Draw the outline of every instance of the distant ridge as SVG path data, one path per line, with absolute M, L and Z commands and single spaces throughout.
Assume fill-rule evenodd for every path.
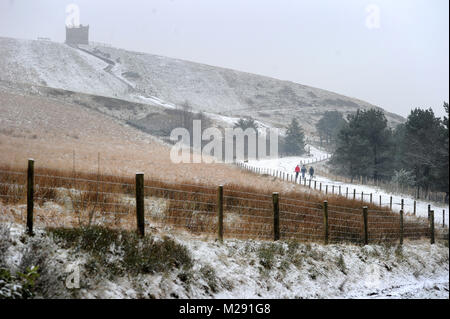
M 360 109 L 377 108 L 383 110 L 391 127 L 405 121 L 404 117 L 388 112 L 367 102 L 321 89 L 259 75 L 177 59 L 103 46 L 84 45 L 79 48 L 48 41 L 22 40 L 0 37 L 0 80 L 45 86 L 78 92 L 122 99 L 129 101 L 169 107 L 176 107 L 187 101 L 193 110 L 238 117 L 250 116 L 274 126 L 284 126 L 294 114 L 299 119 L 304 129 L 310 133 L 315 131 L 314 125 L 325 111 L 336 110 L 348 114 Z M 114 64 L 105 62 L 111 60 Z

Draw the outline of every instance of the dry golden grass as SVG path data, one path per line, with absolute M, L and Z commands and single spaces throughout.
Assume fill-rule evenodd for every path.
M 301 240 L 321 240 L 323 231 L 322 207 L 324 198 L 329 200 L 330 240 L 359 242 L 362 238 L 362 204 L 342 197 L 322 194 L 307 187 L 284 182 L 272 177 L 245 172 L 234 166 L 219 163 L 213 164 L 173 164 L 169 155 L 170 147 L 137 130 L 126 126 L 111 118 L 80 106 L 43 97 L 20 95 L 0 92 L 0 118 L 2 126 L 0 132 L 0 169 L 10 173 L 0 173 L 0 191 L 3 213 L 23 222 L 25 207 L 25 175 L 14 175 L 11 171 L 25 173 L 28 158 L 34 158 L 36 171 L 36 221 L 45 225 L 77 226 L 81 224 L 98 224 L 134 230 L 136 221 L 134 203 L 134 176 L 137 171 L 145 173 L 147 222 L 153 227 L 157 225 L 169 226 L 195 233 L 214 233 L 216 229 L 216 187 L 224 184 L 224 236 L 235 237 L 271 239 L 273 230 L 272 192 L 280 192 L 280 225 L 282 238 L 292 237 Z M 369 235 L 372 240 L 393 240 L 399 229 L 399 215 L 374 205 L 369 205 Z M 427 235 L 428 224 L 421 219 L 407 219 L 404 224 L 410 237 Z
M 18 95 L 0 92 L 0 117 L 2 128 L 0 132 L 0 163 L 11 166 L 25 168 L 28 158 L 34 158 L 37 167 L 44 167 L 65 171 L 74 169 L 81 172 L 101 173 L 105 175 L 132 176 L 138 171 L 144 172 L 146 177 L 175 182 L 187 180 L 213 185 L 233 183 L 278 191 L 285 190 L 288 186 L 284 183 L 252 174 L 245 173 L 233 166 L 219 163 L 211 164 L 173 164 L 170 159 L 170 147 L 157 141 L 152 137 L 131 127 L 125 126 L 116 120 L 81 106 L 66 103 L 42 97 Z
M 37 168 L 35 172 L 35 200 L 37 207 L 36 220 L 46 226 L 59 225 L 74 226 L 98 224 L 114 228 L 135 229 L 135 208 L 134 204 L 135 188 L 133 178 L 80 172 L 67 172 L 51 169 Z M 183 182 L 175 183 L 146 178 L 145 184 L 146 220 L 150 226 L 155 227 L 162 225 L 196 234 L 208 233 L 215 234 L 217 224 L 217 188 L 200 183 Z M 272 192 L 262 191 L 257 188 L 227 183 L 224 187 L 224 235 L 230 237 L 269 239 L 273 238 L 273 215 Z M 280 227 L 282 239 L 293 238 L 303 241 L 321 241 L 323 237 L 323 197 L 313 194 L 296 191 L 280 193 Z M 328 200 L 330 242 L 345 241 L 358 243 L 363 241 L 363 221 L 361 203 L 338 196 L 329 196 Z M 400 225 L 399 215 L 390 211 L 385 207 L 369 205 L 369 238 L 371 242 L 398 240 Z M 4 205 L 19 205 L 24 211 L 26 200 L 26 170 L 2 166 L 0 170 L 0 198 Z M 404 221 L 405 239 L 419 238 L 428 236 L 428 225 L 423 220 L 409 218 Z M 24 222 L 22 212 L 20 221 Z M 52 203 L 60 204 L 56 208 Z

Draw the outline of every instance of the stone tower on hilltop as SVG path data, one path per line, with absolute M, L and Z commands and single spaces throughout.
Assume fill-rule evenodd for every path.
M 85 45 L 89 45 L 89 25 L 86 26 L 80 25 L 76 27 L 70 27 L 66 26 L 66 39 L 65 43 L 71 45 L 78 45 L 82 44 Z

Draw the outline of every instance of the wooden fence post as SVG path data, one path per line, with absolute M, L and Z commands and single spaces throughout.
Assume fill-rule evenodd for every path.
M 348 187 L 346 187 L 346 198 L 348 198 Z
M 223 185 L 219 185 L 218 188 L 217 198 L 218 218 L 218 240 L 221 242 L 223 242 Z
M 142 173 L 136 173 L 136 207 L 137 227 L 137 231 L 140 236 L 143 237 L 145 236 L 145 230 L 144 209 L 144 174 Z
M 339 184 L 339 195 L 341 195 L 341 186 Z
M 434 220 L 434 210 L 432 210 L 428 213 L 430 213 L 430 243 L 433 244 L 435 243 L 435 237 Z
M 401 199 L 401 210 L 404 210 L 404 199 Z
M 372 198 L 373 200 L 372 194 L 371 192 L 370 195 L 370 204 L 372 204 Z
M 324 186 L 326 187 L 325 190 L 325 194 L 328 194 L 328 185 Z
M 390 210 L 392 210 L 392 196 L 390 196 Z
M 329 232 L 328 215 L 328 203 L 325 199 L 323 206 L 324 224 L 324 241 L 325 245 L 327 245 L 329 240 Z
M 443 209 L 442 216 L 442 227 L 445 227 L 445 209 Z
M 356 189 L 354 189 L 353 196 L 353 200 L 356 200 Z
M 27 183 L 27 221 L 26 225 L 28 235 L 32 236 L 33 234 L 33 223 L 34 193 L 34 159 L 28 159 Z
M 416 200 L 414 200 L 413 207 L 413 213 L 415 217 L 416 215 Z
M 430 216 L 431 206 L 432 205 L 428 204 L 428 213 L 427 217 L 428 215 L 428 220 L 430 220 Z
M 363 213 L 364 231 L 364 245 L 367 245 L 368 243 L 368 208 L 369 207 L 365 206 L 363 208 Z
M 316 183 L 317 181 L 315 179 L 314 184 L 314 190 L 316 190 Z
M 280 234 L 279 215 L 279 197 L 277 192 L 274 192 L 272 197 L 273 199 L 273 203 L 274 223 L 274 241 L 276 241 L 280 239 Z
M 320 193 L 322 190 L 322 184 L 320 181 L 319 189 Z
M 382 197 L 383 196 L 379 195 L 379 206 L 382 206 Z
M 362 190 L 361 195 L 361 200 L 363 203 L 364 199 L 364 193 Z
M 403 210 L 400 210 L 400 245 L 404 244 L 403 243 L 404 229 L 403 218 L 403 214 L 404 214 Z
M 332 186 L 332 193 L 334 196 L 334 190 L 335 186 L 333 184 Z

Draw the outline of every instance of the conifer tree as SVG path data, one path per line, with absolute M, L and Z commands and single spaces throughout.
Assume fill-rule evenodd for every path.
M 304 133 L 297 120 L 294 117 L 287 129 L 286 136 L 283 147 L 285 155 L 301 155 L 305 153 L 305 138 Z

